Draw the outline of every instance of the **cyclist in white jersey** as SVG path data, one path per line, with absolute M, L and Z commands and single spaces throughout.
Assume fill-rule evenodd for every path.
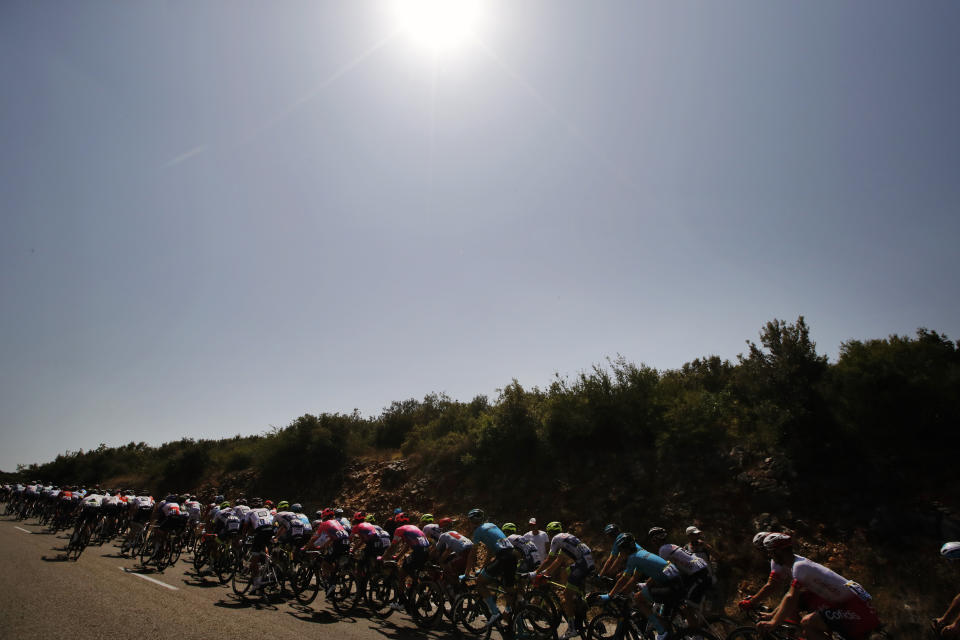
M 743 599 L 737 605 L 743 611 L 748 611 L 763 603 L 766 598 L 772 593 L 779 590 L 781 593 L 787 589 L 792 581 L 792 566 L 784 566 L 779 564 L 774 560 L 770 558 L 770 572 L 766 583 L 753 595 Z M 766 558 L 767 554 L 763 546 L 763 540 L 771 533 L 767 531 L 761 531 L 756 534 L 751 542 Z M 807 559 L 800 556 L 796 556 L 801 559 Z
M 551 522 L 546 527 L 546 531 L 551 538 L 548 560 L 541 566 L 539 573 L 549 577 L 564 565 L 572 563 L 563 594 L 565 614 L 568 622 L 568 627 L 560 640 L 566 640 L 581 634 L 575 615 L 577 600 L 582 598 L 587 578 L 596 570 L 591 549 L 570 533 L 564 533 L 560 522 Z
M 933 631 L 945 638 L 955 638 L 960 637 L 960 593 L 953 598 L 953 599 L 947 610 L 941 617 L 932 619 L 931 624 Z M 946 559 L 952 561 L 960 560 L 960 542 L 956 541 L 951 541 L 943 544 L 940 550 L 941 556 Z

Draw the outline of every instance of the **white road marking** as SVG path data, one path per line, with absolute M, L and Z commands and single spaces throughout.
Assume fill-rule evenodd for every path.
M 22 528 L 18 526 L 13 527 L 23 532 L 30 534 L 32 534 L 32 532 L 28 530 Z
M 171 590 L 178 590 L 178 588 L 162 582 L 151 577 L 134 572 L 129 571 L 123 567 L 117 567 L 121 570 L 130 575 L 133 575 L 161 586 Z

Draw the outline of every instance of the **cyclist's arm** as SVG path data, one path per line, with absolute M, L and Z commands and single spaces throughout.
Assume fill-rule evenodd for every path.
M 952 630 L 956 629 L 958 625 L 958 620 L 960 620 L 960 592 L 954 598 L 947 610 L 942 617 L 938 619 L 941 624 L 945 626 L 952 626 Z
M 798 587 L 793 583 L 789 590 L 780 603 L 771 619 L 768 621 L 758 623 L 758 628 L 766 628 L 771 629 L 776 627 L 789 619 L 795 619 L 797 615 L 800 597 Z
M 610 590 L 609 595 L 613 596 L 625 591 L 629 591 L 636 583 L 638 574 L 634 573 L 628 576 L 626 573 L 622 573 L 614 586 Z
M 782 580 L 774 574 L 771 573 L 765 585 L 754 595 L 747 599 L 752 602 L 750 603 L 757 602 L 758 603 L 763 601 L 776 587 L 782 584 Z

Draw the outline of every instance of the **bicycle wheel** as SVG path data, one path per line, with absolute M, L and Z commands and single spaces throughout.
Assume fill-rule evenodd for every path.
M 322 579 L 319 574 L 319 570 L 307 565 L 300 573 L 297 578 L 297 592 L 295 596 L 297 600 L 300 604 L 307 605 L 313 602 L 316 598 L 320 590 Z
M 489 614 L 487 607 L 475 592 L 467 592 L 458 597 L 454 605 L 454 613 L 455 625 L 458 630 L 462 630 L 471 635 L 481 635 L 486 631 Z
M 366 597 L 367 601 L 371 604 L 375 613 L 381 617 L 388 617 L 392 611 L 390 604 L 396 600 L 398 596 L 398 592 L 396 586 L 396 582 L 393 577 L 382 573 L 376 573 L 369 577 L 367 582 Z
M 356 605 L 357 597 L 357 585 L 352 573 L 346 570 L 340 570 L 334 577 L 334 590 L 328 597 L 328 599 L 335 610 L 339 613 L 343 614 L 349 611 Z
M 200 575 L 203 568 L 207 563 L 209 558 L 209 544 L 201 544 L 194 550 L 193 559 L 193 566 L 197 575 Z
M 545 612 L 550 618 L 554 630 L 557 629 L 562 619 L 562 605 L 556 594 L 551 590 L 541 589 L 530 591 L 527 596 L 527 601 L 529 605 L 536 607 Z
M 232 579 L 237 563 L 237 558 L 234 550 L 229 545 L 221 550 L 215 562 L 215 572 L 220 584 L 225 584 Z
M 439 584 L 432 580 L 420 581 L 414 588 L 410 596 L 411 600 L 408 607 L 416 624 L 423 628 L 433 628 L 444 614 L 444 598 L 443 591 Z
M 735 629 L 738 628 L 739 623 L 721 614 L 712 614 L 705 617 L 707 624 L 706 629 L 717 638 L 724 639 Z
M 249 559 L 245 559 L 236 563 L 234 572 L 231 581 L 231 586 L 234 593 L 242 598 L 247 594 L 251 587 L 253 579 L 250 568 Z
M 515 613 L 512 626 L 515 640 L 554 640 L 556 636 L 556 628 L 553 624 L 553 620 L 548 612 L 538 607 L 526 604 Z

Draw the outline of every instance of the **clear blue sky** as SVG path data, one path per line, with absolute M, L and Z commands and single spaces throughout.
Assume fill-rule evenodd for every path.
M 960 3 L 815 0 L 800 2 L 489 1 L 471 35 L 454 48 L 436 50 L 411 37 L 390 1 L 56 2 L 5 0 L 0 9 L 0 469 L 49 460 L 66 449 L 260 432 L 310 411 L 377 413 L 392 401 L 441 391 L 464 401 L 518 379 L 525 386 L 545 385 L 555 372 L 568 376 L 618 354 L 665 370 L 706 354 L 734 359 L 768 319 L 806 316 L 820 351 L 835 358 L 841 342 L 932 328 L 960 338 Z

